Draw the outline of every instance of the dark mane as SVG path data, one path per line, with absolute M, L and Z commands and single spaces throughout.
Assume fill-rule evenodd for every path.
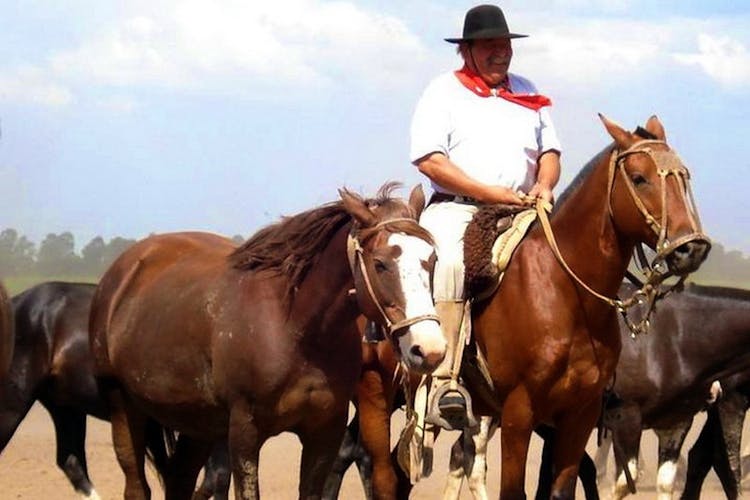
M 284 217 L 278 222 L 261 229 L 237 249 L 228 257 L 232 267 L 242 270 L 269 270 L 277 274 L 288 277 L 287 297 L 291 296 L 304 279 L 317 257 L 341 228 L 352 222 L 352 218 L 340 201 L 329 203 L 293 216 Z M 384 219 L 396 216 L 410 216 L 415 219 L 416 214 L 404 214 L 405 205 L 400 199 L 392 198 L 391 193 L 401 185 L 395 182 L 388 182 L 381 187 L 374 198 L 365 200 L 369 208 L 378 208 L 378 214 Z M 389 229 L 423 237 L 432 243 L 432 239 L 427 231 L 418 226 L 394 222 Z M 370 236 L 365 229 L 360 236 L 363 240 Z M 424 233 L 414 234 L 421 229 Z
M 701 296 L 708 297 L 739 300 L 750 302 L 750 290 L 721 286 L 710 286 L 691 283 L 685 290 Z
M 611 143 L 594 156 L 579 172 L 567 187 L 555 203 L 555 209 L 561 207 L 565 202 L 577 189 L 590 174 L 593 169 L 599 164 L 603 156 L 610 154 L 613 146 Z
M 278 222 L 261 229 L 232 253 L 229 257 L 230 264 L 236 269 L 261 271 L 269 270 L 289 278 L 289 292 L 296 288 L 301 282 L 315 259 L 330 241 L 334 234 L 351 221 L 351 216 L 344 209 L 342 202 L 338 201 L 320 206 L 293 216 L 284 217 Z

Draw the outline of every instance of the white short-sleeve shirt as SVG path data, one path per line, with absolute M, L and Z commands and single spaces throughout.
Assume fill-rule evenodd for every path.
M 480 182 L 491 185 L 497 185 L 527 192 L 535 183 L 537 171 L 537 160 L 542 153 L 551 150 L 562 151 L 549 112 L 549 107 L 544 107 L 537 111 L 498 97 L 482 97 L 467 89 L 452 72 L 439 76 L 430 83 L 421 96 L 412 119 L 410 159 L 414 162 L 434 152 L 442 153 L 471 177 Z M 528 79 L 512 74 L 508 74 L 511 92 L 519 94 L 537 94 L 536 88 Z M 440 192 L 449 191 L 433 183 L 433 189 Z

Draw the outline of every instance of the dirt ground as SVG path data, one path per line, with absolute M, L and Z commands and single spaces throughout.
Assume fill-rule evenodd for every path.
M 35 405 L 19 428 L 8 446 L 0 456 L 0 499 L 74 499 L 79 498 L 55 463 L 55 442 L 53 426 L 45 410 L 40 405 Z M 283 434 L 267 442 L 261 453 L 261 494 L 263 498 L 279 500 L 296 498 L 300 446 L 294 435 Z M 90 476 L 102 500 L 122 498 L 124 480 L 112 450 L 109 424 L 90 418 L 87 448 Z M 436 443 L 434 473 L 415 487 L 412 499 L 433 499 L 440 498 L 447 469 L 448 450 L 458 433 L 444 433 Z M 640 490 L 635 499 L 654 498 L 656 446 L 654 435 L 649 432 L 643 442 L 645 470 L 640 480 Z M 490 444 L 488 489 L 490 498 L 497 498 L 499 490 L 499 439 L 496 435 Z M 356 471 L 352 468 L 346 475 L 340 499 L 359 499 L 364 498 Z M 541 444 L 535 437 L 530 454 L 527 478 L 527 495 L 533 495 Z M 711 499 L 724 498 L 715 476 L 711 472 L 702 498 Z M 697 436 L 696 427 L 703 422 L 703 416 L 698 416 L 686 443 L 689 447 Z M 149 475 L 154 499 L 164 498 L 156 479 Z M 470 499 L 471 495 L 464 486 L 461 499 Z M 592 439 L 588 450 L 593 453 L 595 444 Z M 579 485 L 578 497 L 583 498 Z M 400 424 L 395 418 L 394 427 Z

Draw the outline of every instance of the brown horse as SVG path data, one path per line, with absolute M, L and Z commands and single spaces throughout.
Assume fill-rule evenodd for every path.
M 2 283 L 0 283 L 0 376 L 4 376 L 9 370 L 13 357 L 14 344 L 13 329 L 13 316 L 10 301 L 7 293 Z
M 418 373 L 429 373 L 444 358 L 445 342 L 437 323 L 429 285 L 434 253 L 430 235 L 415 222 L 425 203 L 421 188 L 413 189 L 408 204 L 388 196 L 394 185 L 385 185 L 376 199 L 367 201 L 343 189 L 341 200 L 285 219 L 264 229 L 237 249 L 228 239 L 204 233 L 178 233 L 147 238 L 123 253 L 102 278 L 94 298 L 91 317 L 92 349 L 100 378 L 109 386 L 115 451 L 126 476 L 125 497 L 142 499 L 151 495 L 143 473 L 143 426 L 147 416 L 180 433 L 165 485 L 166 499 L 191 497 L 198 472 L 215 441 L 227 438 L 237 498 L 258 498 L 258 453 L 266 439 L 286 430 L 298 434 L 303 446 L 299 487 L 299 498 L 318 498 L 344 432 L 349 403 L 361 365 L 361 337 L 355 320 L 362 314 L 384 326 L 405 367 Z
M 602 117 L 606 129 L 614 140 L 614 147 L 607 148 L 584 169 L 559 203 L 550 224 L 560 252 L 556 256 L 541 226 L 534 227 L 519 247 L 495 295 L 472 308 L 473 333 L 478 349 L 484 354 L 493 387 L 482 390 L 483 378 L 466 372 L 480 414 L 501 416 L 501 498 L 524 498 L 525 467 L 531 432 L 542 423 L 557 428 L 553 460 L 554 475 L 552 498 L 573 498 L 579 464 L 590 434 L 600 415 L 602 392 L 611 379 L 622 346 L 615 307 L 590 292 L 615 297 L 637 244 L 644 243 L 658 250 L 658 259 L 667 265 L 671 273 L 682 276 L 697 269 L 706 256 L 710 245 L 699 232 L 699 225 L 688 197 L 688 173 L 675 153 L 666 145 L 664 129 L 656 117 L 651 117 L 644 128 L 648 141 Z
M 657 261 L 675 275 L 684 275 L 696 269 L 706 257 L 710 245 L 699 232 L 699 224 L 689 199 L 688 174 L 676 154 L 666 145 L 664 129 L 656 117 L 650 118 L 645 128 L 631 134 L 602 116 L 602 121 L 615 143 L 601 152 L 584 168 L 559 201 L 550 223 L 560 253 L 556 256 L 541 224 L 534 226 L 518 248 L 499 288 L 489 300 L 472 305 L 473 337 L 486 362 L 493 387 L 487 386 L 482 375 L 465 364 L 462 371 L 479 414 L 501 417 L 502 439 L 501 497 L 509 499 L 524 498 L 525 467 L 531 431 L 543 424 L 556 426 L 553 498 L 573 498 L 578 467 L 588 438 L 600 414 L 603 389 L 613 374 L 621 346 L 616 310 L 607 299 L 616 295 L 637 244 L 644 243 L 658 250 Z M 373 363 L 366 363 L 358 391 L 362 443 L 374 460 L 372 482 L 375 498 L 405 498 L 410 488 L 401 471 L 395 470 L 390 459 L 388 424 L 395 390 L 391 383 L 393 360 L 373 358 Z

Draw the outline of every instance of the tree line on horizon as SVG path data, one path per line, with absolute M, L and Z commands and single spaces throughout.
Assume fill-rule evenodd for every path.
M 0 277 L 34 275 L 44 276 L 63 275 L 94 277 L 100 276 L 120 254 L 136 242 L 136 240 L 120 237 L 115 237 L 106 242 L 100 235 L 93 238 L 77 252 L 74 235 L 69 230 L 58 234 L 49 233 L 38 245 L 12 227 L 0 230 Z M 240 244 L 245 239 L 238 235 L 232 238 Z
M 124 250 L 134 244 L 136 240 L 117 236 L 106 242 L 100 235 L 93 238 L 76 253 L 75 238 L 71 232 L 49 233 L 38 245 L 11 227 L 0 231 L 0 277 L 21 276 L 77 276 L 89 278 L 98 278 Z M 690 279 L 695 282 L 746 288 L 750 288 L 750 257 L 737 250 L 730 250 L 715 241 L 708 259 Z M 236 235 L 232 238 L 238 245 L 245 240 L 241 235 Z

